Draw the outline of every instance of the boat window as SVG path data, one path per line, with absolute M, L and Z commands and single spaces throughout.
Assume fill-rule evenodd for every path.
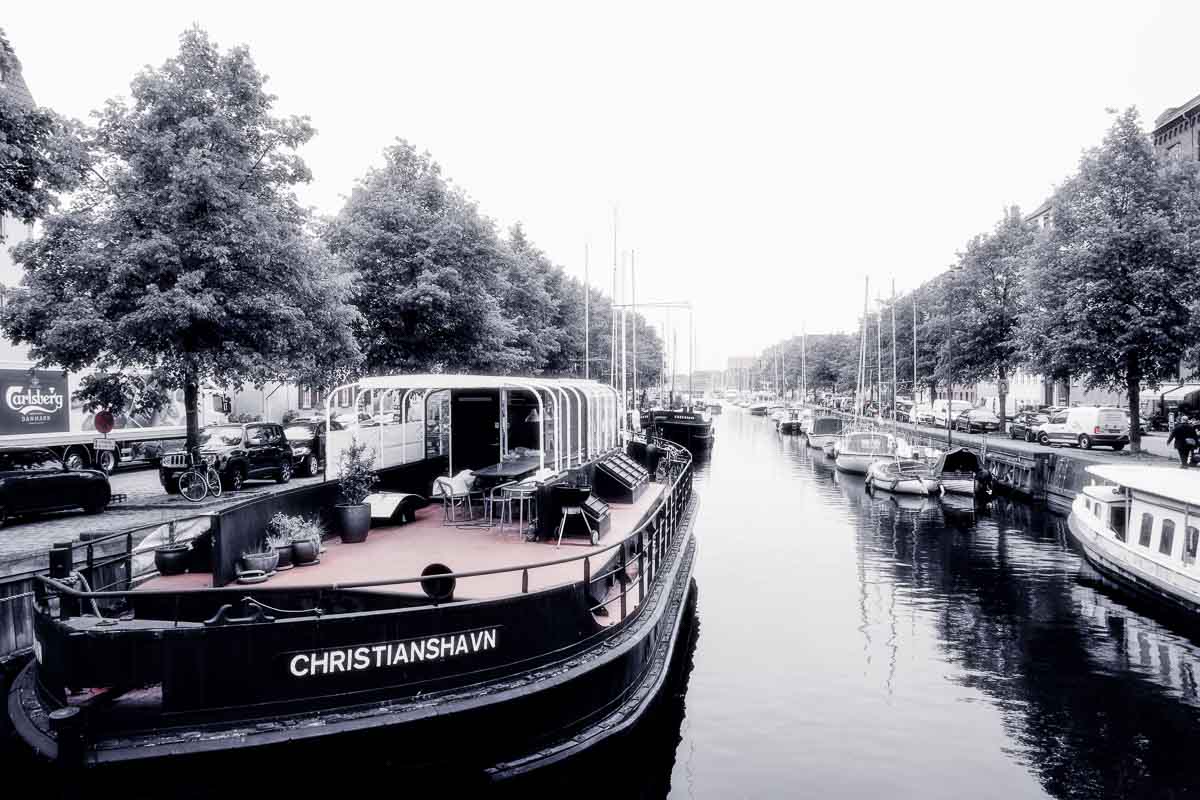
M 1099 502 L 1096 502 L 1093 507 L 1095 515 L 1098 519 L 1102 519 L 1102 509 L 1103 505 Z
M 1183 562 L 1187 564 L 1191 564 L 1195 562 L 1197 554 L 1197 550 L 1200 549 L 1200 529 L 1193 526 L 1187 526 L 1186 531 L 1185 542 L 1182 555 Z
M 1159 545 L 1159 553 L 1170 556 L 1173 549 L 1173 537 L 1175 526 L 1174 521 L 1168 519 L 1163 521 Z
M 1086 508 L 1090 511 L 1092 508 L 1092 501 L 1089 499 L 1085 498 L 1085 508 Z
M 1147 548 L 1150 546 L 1153 524 L 1153 518 L 1151 514 L 1143 512 L 1141 520 L 1141 527 L 1139 537 L 1139 545 Z
M 1110 526 L 1113 530 L 1116 539 L 1123 542 L 1126 541 L 1126 517 L 1125 508 L 1121 506 L 1112 506 L 1110 516 Z

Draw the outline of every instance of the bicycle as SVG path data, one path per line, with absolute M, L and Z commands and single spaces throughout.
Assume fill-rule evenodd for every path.
M 200 456 L 197 448 L 189 453 L 187 457 L 188 463 L 187 469 L 179 476 L 178 481 L 180 493 L 184 498 L 192 502 L 199 502 L 210 494 L 214 497 L 220 497 L 223 491 L 220 476 L 214 467 Z

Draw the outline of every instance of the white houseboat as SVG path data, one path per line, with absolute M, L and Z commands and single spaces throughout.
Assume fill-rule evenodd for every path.
M 1200 567 L 1196 565 L 1200 536 L 1200 473 L 1164 468 L 1127 465 L 1094 465 L 1086 468 L 1093 481 L 1080 492 L 1072 504 L 1068 528 L 1087 558 L 1100 572 L 1137 592 L 1189 611 L 1200 611 Z

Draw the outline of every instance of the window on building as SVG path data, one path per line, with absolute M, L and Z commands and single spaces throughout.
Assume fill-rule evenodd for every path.
M 1175 142 L 1167 147 L 1165 152 L 1168 158 L 1175 158 L 1177 159 L 1182 157 L 1182 149 L 1179 142 Z
M 1200 549 L 1200 528 L 1193 526 L 1187 526 L 1186 531 L 1184 549 L 1183 547 L 1182 559 L 1185 564 L 1193 564 L 1196 559 L 1198 549 Z
M 1141 519 L 1141 526 L 1139 536 L 1139 545 L 1146 548 L 1150 547 L 1153 525 L 1153 518 L 1151 514 L 1147 513 L 1143 513 Z
M 1163 521 L 1159 545 L 1159 553 L 1170 556 L 1173 550 L 1173 537 L 1175 526 L 1174 521 L 1168 519 Z

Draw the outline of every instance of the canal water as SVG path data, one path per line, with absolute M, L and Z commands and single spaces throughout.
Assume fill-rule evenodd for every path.
M 985 798 L 1185 797 L 1200 793 L 1200 695 L 1200 632 L 1103 584 L 1067 541 L 1066 519 L 998 498 L 980 512 L 967 505 L 866 493 L 861 478 L 839 474 L 820 451 L 806 449 L 801 438 L 778 436 L 769 420 L 730 409 L 717 418 L 717 446 L 700 473 L 699 554 L 694 638 L 675 693 L 639 740 L 606 755 L 603 764 L 582 762 L 557 788 L 588 786 L 613 767 L 627 778 L 608 791 L 642 797 Z M 662 761 L 646 765 L 646 753 Z
M 1184 797 L 1200 793 L 1196 756 L 1200 743 L 1200 632 L 1103 584 L 1066 540 L 1065 519 L 998 498 L 981 511 L 959 504 L 866 493 L 861 479 L 836 473 L 832 462 L 799 439 L 776 434 L 770 421 L 734 409 L 717 418 L 716 447 L 698 469 L 700 550 L 689 625 L 662 702 L 630 735 L 543 773 L 488 791 L 447 773 L 421 779 L 422 790 L 449 796 L 710 798 L 765 797 L 864 798 Z M 418 786 L 391 766 L 392 755 L 383 739 L 366 752 L 340 753 L 331 745 L 326 763 L 240 767 L 200 782 L 199 776 L 128 775 L 122 796 L 218 796 L 239 785 L 295 796 L 368 793 L 374 788 L 411 792 Z

